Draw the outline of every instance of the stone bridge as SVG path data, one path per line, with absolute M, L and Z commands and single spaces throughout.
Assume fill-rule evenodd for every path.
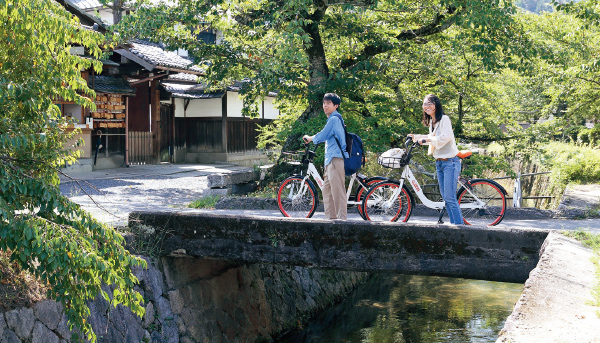
M 541 247 L 550 231 L 539 229 L 519 229 L 398 223 L 337 221 L 214 214 L 205 212 L 183 211 L 143 212 L 131 212 L 129 219 L 130 226 L 137 222 L 153 227 L 153 238 L 161 241 L 161 255 L 185 255 L 193 257 L 216 259 L 242 264 L 265 263 L 297 265 L 318 268 L 374 272 L 390 271 L 405 274 L 432 275 L 510 282 L 524 283 L 538 262 Z

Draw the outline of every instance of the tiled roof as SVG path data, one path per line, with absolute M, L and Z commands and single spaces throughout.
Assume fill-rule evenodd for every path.
M 69 0 L 83 10 L 93 10 L 101 8 L 112 7 L 113 3 L 110 1 L 104 5 L 101 1 L 97 0 Z M 131 6 L 131 1 L 125 1 L 123 5 L 121 5 L 125 8 L 129 8 L 127 7 Z
M 179 81 L 193 82 L 197 83 L 198 81 L 198 76 L 193 74 L 183 73 L 177 73 L 175 74 L 171 74 L 168 76 L 168 80 Z
M 66 10 L 76 15 L 80 20 L 83 27 L 90 30 L 94 30 L 94 24 L 97 24 L 98 28 L 97 30 L 103 33 L 106 31 L 106 23 L 99 18 L 92 14 L 88 13 L 83 9 L 76 4 L 77 0 L 58 0 L 58 2 L 64 6 Z
M 179 69 L 188 70 L 200 73 L 203 69 L 193 65 L 193 61 L 182 57 L 173 52 L 165 51 L 161 45 L 143 41 L 131 42 L 131 47 L 129 51 L 140 58 L 149 63 L 156 66 Z
M 101 1 L 95 0 L 71 0 L 72 4 L 73 3 L 81 9 L 83 10 L 87 10 L 99 8 L 103 7 L 103 4 L 99 2 Z M 110 2 L 109 6 L 113 4 L 111 3 Z
M 239 92 L 242 88 L 244 83 L 246 83 L 249 81 L 235 81 L 232 85 L 228 86 L 227 89 L 229 91 L 235 92 Z M 277 97 L 278 93 L 277 91 L 269 91 L 267 95 L 267 96 L 272 97 Z
M 219 92 L 205 93 L 205 85 L 191 84 L 182 84 L 165 82 L 161 82 L 161 86 L 174 97 L 180 98 L 195 99 L 200 99 L 221 98 L 224 94 L 223 92 Z
M 129 83 L 125 79 L 109 76 L 94 76 L 94 82 L 89 84 L 90 88 L 94 89 L 97 92 L 103 93 L 124 94 L 128 94 L 135 95 L 135 89 L 131 87 Z

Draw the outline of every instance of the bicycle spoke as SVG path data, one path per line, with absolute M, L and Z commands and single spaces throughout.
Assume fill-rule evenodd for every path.
M 487 226 L 496 225 L 501 221 L 504 216 L 506 209 L 506 199 L 504 195 L 496 185 L 486 180 L 481 180 L 471 183 L 472 190 L 464 189 L 458 197 L 466 224 Z M 464 205 L 476 204 L 474 203 L 482 204 L 474 208 L 463 208 Z
M 285 217 L 310 218 L 314 214 L 317 205 L 316 192 L 313 186 L 301 178 L 295 177 L 284 180 L 279 188 L 277 198 L 280 211 Z
M 367 220 L 378 221 L 396 221 L 399 219 L 406 221 L 410 215 L 412 204 L 409 197 L 404 189 L 398 189 L 399 185 L 394 183 L 382 182 L 372 187 L 367 194 L 363 203 L 363 210 Z

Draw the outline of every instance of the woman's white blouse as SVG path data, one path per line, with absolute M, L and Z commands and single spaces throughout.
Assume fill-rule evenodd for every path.
M 450 118 L 446 115 L 443 115 L 441 120 L 433 127 L 431 122 L 429 128 L 429 135 L 427 136 L 430 140 L 428 151 L 428 154 L 437 159 L 442 158 L 451 158 L 456 156 L 459 152 L 457 148 Z

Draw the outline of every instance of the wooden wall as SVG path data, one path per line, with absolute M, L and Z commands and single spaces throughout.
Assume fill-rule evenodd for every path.
M 142 84 L 132 86 L 136 89 L 136 95 L 129 99 L 128 124 L 128 131 L 146 132 L 150 132 L 149 104 L 150 104 L 150 90 L 147 82 L 143 82 Z
M 187 152 L 199 152 L 214 153 L 223 152 L 222 135 L 222 117 L 202 118 L 194 117 L 196 118 L 175 118 L 175 132 L 185 132 L 185 139 L 179 135 L 176 135 L 175 148 L 182 148 L 187 145 Z M 227 137 L 228 153 L 236 153 L 256 150 L 258 133 L 256 130 L 258 125 L 264 125 L 269 123 L 273 120 L 263 119 L 233 118 L 227 118 Z

